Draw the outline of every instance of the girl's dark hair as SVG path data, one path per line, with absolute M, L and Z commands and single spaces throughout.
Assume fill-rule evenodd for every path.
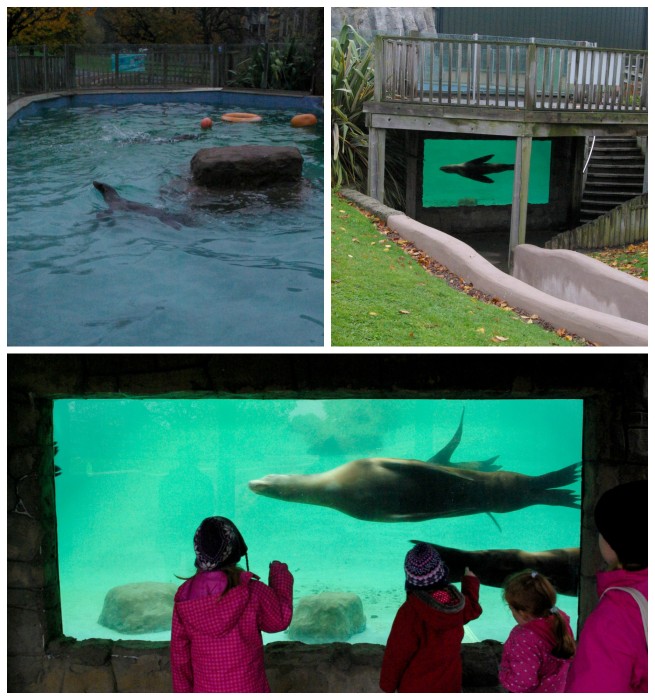
M 221 596 L 226 594 L 231 589 L 238 585 L 241 573 L 244 572 L 244 569 L 234 564 L 230 564 L 220 568 L 215 569 L 215 571 L 223 571 L 227 576 L 227 584 Z M 174 574 L 175 577 L 181 580 L 190 580 L 194 576 L 201 572 L 198 568 L 195 575 L 188 577 L 184 577 Z
M 557 594 L 551 582 L 544 576 L 535 571 L 527 570 L 510 576 L 505 582 L 502 599 L 516 611 L 525 613 L 536 618 L 552 618 L 552 628 L 557 641 L 551 653 L 558 658 L 568 659 L 574 655 L 576 647 L 575 641 L 560 611 L 555 608 Z

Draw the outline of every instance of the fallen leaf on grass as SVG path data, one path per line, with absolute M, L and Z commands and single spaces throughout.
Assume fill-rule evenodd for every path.
M 484 334 L 485 333 L 485 329 L 482 327 L 476 329 L 476 332 Z
M 403 309 L 399 310 L 399 313 L 402 314 L 410 314 L 411 312 L 407 310 L 401 310 Z
M 502 342 L 509 340 L 509 338 L 501 336 L 493 336 L 491 339 L 492 341 L 497 343 Z
M 369 315 L 372 316 L 378 316 L 378 313 L 376 312 L 369 312 Z

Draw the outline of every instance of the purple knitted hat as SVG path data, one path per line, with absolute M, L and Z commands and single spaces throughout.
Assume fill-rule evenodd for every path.
M 418 543 L 408 552 L 405 559 L 406 587 L 415 588 L 424 588 L 446 584 L 448 580 L 448 568 L 437 551 L 432 545 L 425 543 Z
M 204 519 L 197 529 L 194 538 L 194 549 L 196 556 L 195 564 L 196 568 L 202 571 L 210 571 L 239 561 L 247 552 L 247 547 L 240 532 L 232 521 L 220 515 Z

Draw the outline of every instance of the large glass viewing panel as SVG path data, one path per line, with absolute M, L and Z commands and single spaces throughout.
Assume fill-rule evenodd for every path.
M 107 591 L 119 585 L 146 582 L 175 583 L 194 574 L 193 533 L 203 518 L 217 513 L 237 523 L 248 545 L 250 569 L 267 581 L 269 562 L 276 559 L 287 562 L 295 578 L 294 604 L 302 597 L 326 591 L 352 591 L 361 598 L 367 623 L 365 631 L 350 637 L 349 642 L 385 643 L 394 615 L 404 599 L 403 560 L 413 538 L 461 550 L 515 549 L 535 551 L 579 546 L 580 510 L 556 504 L 530 504 L 508 512 L 463 512 L 480 498 L 480 485 L 461 468 L 489 469 L 491 487 L 508 509 L 523 502 L 528 488 L 508 485 L 502 475 L 510 471 L 534 477 L 558 470 L 581 460 L 583 402 L 579 400 L 341 400 L 169 399 L 145 400 L 101 399 L 97 400 L 56 400 L 54 407 L 57 513 L 62 610 L 64 633 L 80 639 L 93 638 L 167 640 L 169 630 L 136 634 L 123 633 L 98 623 Z M 351 461 L 380 457 L 427 461 L 451 445 L 451 457 L 436 459 L 461 475 L 438 472 L 429 481 L 433 497 L 416 485 L 415 470 L 402 463 L 394 471 L 416 496 L 417 510 L 431 509 L 421 521 L 406 503 L 393 514 L 382 493 L 384 485 L 366 474 L 343 498 L 347 508 L 359 499 L 364 517 L 376 510 L 387 522 L 362 519 L 323 505 L 342 485 L 335 475 L 299 490 L 310 503 L 271 499 L 261 478 L 271 474 L 311 475 L 326 472 Z M 482 616 L 467 626 L 465 641 L 492 639 L 504 641 L 515 623 L 501 599 L 501 588 L 481 587 Z M 575 629 L 577 598 L 560 595 L 558 605 L 570 615 Z M 289 639 L 286 633 L 265 636 L 265 641 Z M 565 488 L 581 493 L 578 477 Z M 491 464 L 471 465 L 466 462 L 482 462 L 498 456 Z M 461 441 L 453 447 L 462 420 Z M 259 484 L 258 492 L 248 487 L 251 480 Z

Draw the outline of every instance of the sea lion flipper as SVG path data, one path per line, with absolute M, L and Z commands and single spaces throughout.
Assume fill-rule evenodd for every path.
M 488 161 L 495 156 L 493 155 L 495 154 L 489 154 L 491 155 L 487 155 L 473 159 L 472 159 L 466 163 L 468 164 L 482 164 Z
M 437 464 L 446 466 L 450 465 L 450 460 L 455 450 L 459 445 L 461 440 L 463 429 L 463 424 L 465 408 L 463 408 L 460 420 L 459 426 L 454 435 L 447 445 L 427 461 L 433 464 Z
M 500 532 L 502 532 L 502 529 L 496 519 L 491 512 L 490 512 L 485 513 L 489 516 Z
M 489 184 L 493 184 L 495 181 L 485 175 L 479 174 L 467 174 L 466 177 L 475 181 Z

